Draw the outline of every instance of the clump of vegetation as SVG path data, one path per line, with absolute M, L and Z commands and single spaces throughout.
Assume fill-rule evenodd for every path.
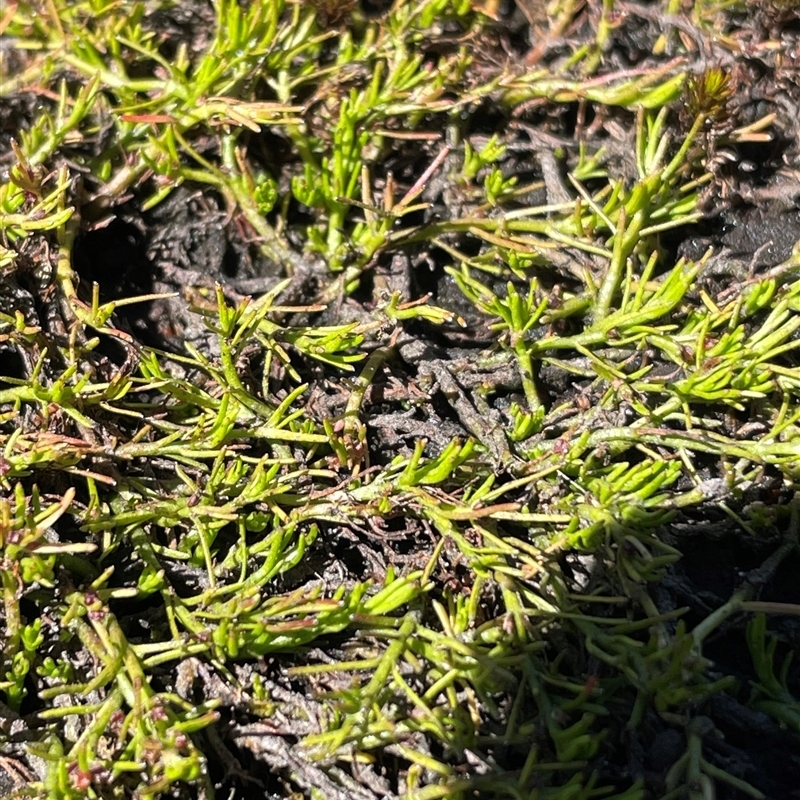
M 712 796 L 715 786 L 763 799 L 765 792 L 714 754 L 707 704 L 723 695 L 798 732 L 789 653 L 776 673 L 779 636 L 766 633 L 766 613 L 796 614 L 798 607 L 759 599 L 757 593 L 796 550 L 800 295 L 797 250 L 759 273 L 755 263 L 723 268 L 711 249 L 678 252 L 677 237 L 703 218 L 702 201 L 725 195 L 715 157 L 770 140 L 774 113 L 748 118 L 726 68 L 687 69 L 699 42 L 720 41 L 720 19 L 738 20 L 727 4 L 656 4 L 675 26 L 644 25 L 652 46 L 635 69 L 621 66 L 615 43 L 629 40 L 627 10 L 568 3 L 517 15 L 495 3 L 449 0 L 379 4 L 312 2 L 20 2 L 5 9 L 2 96 L 13 128 L 2 130 L 0 372 L 0 537 L 5 635 L 0 660 L 0 734 L 10 791 L 21 798 L 234 797 L 257 790 L 276 797 L 640 799 Z M 663 587 L 681 562 L 680 529 L 708 519 L 748 537 L 763 559 L 719 605 L 700 614 Z M 737 631 L 752 654 L 752 691 L 707 653 L 707 642 L 738 614 L 757 614 Z M 681 743 L 659 772 L 618 742 L 637 737 L 641 749 L 667 730 Z

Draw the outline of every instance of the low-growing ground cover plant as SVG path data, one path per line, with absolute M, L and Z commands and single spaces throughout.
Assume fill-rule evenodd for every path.
M 54 798 L 520 798 L 525 800 L 787 798 L 799 779 L 800 691 L 796 669 L 800 504 L 797 497 L 800 296 L 797 11 L 790 2 L 522 2 L 423 0 L 419 2 L 17 0 L 0 12 L 0 531 L 3 634 L 0 656 L 0 787 L 8 796 Z

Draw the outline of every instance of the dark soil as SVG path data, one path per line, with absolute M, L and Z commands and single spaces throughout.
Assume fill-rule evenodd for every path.
M 742 45 L 736 54 L 691 26 L 687 17 L 662 18 L 655 3 L 615 3 L 618 23 L 603 57 L 604 71 L 649 66 L 654 42 L 664 31 L 694 41 L 695 71 L 720 63 L 735 76 L 729 130 L 775 113 L 774 137 L 761 144 L 727 144 L 709 160 L 715 179 L 707 186 L 703 220 L 663 236 L 664 249 L 696 259 L 710 246 L 716 251 L 702 279 L 719 288 L 785 261 L 800 238 L 800 25 L 790 5 L 775 1 L 728 13 L 723 27 Z M 143 294 L 171 295 L 119 309 L 114 324 L 137 342 L 180 357 L 189 345 L 213 359 L 217 342 L 196 312 L 219 282 L 231 301 L 270 290 L 282 275 L 253 245 L 248 229 L 227 214 L 223 200 L 200 185 L 183 185 L 152 211 L 141 210 L 141 189 L 100 219 L 85 221 L 75 245 L 74 262 L 84 293 L 96 281 L 103 301 Z M 491 341 L 490 320 L 480 317 L 444 271 L 445 253 L 412 247 L 380 256 L 354 296 L 332 303 L 322 315 L 305 315 L 309 324 L 335 324 L 369 315 L 380 287 L 400 288 L 410 300 L 431 293 L 436 304 L 464 316 L 467 328 L 409 324 L 396 356 L 367 392 L 361 415 L 369 430 L 370 464 L 384 465 L 425 437 L 433 455 L 456 437 L 466 439 L 476 434 L 465 407 L 474 387 L 487 380 L 495 382 L 490 413 L 499 417 L 521 390 L 517 374 L 486 373 L 474 364 L 474 352 Z M 296 760 L 289 746 L 308 731 L 319 713 L 305 683 L 290 681 L 285 671 L 298 657 L 276 655 L 238 668 L 244 685 L 256 671 L 282 711 L 267 723 L 247 717 L 234 690 L 213 667 L 191 659 L 163 669 L 162 686 L 197 702 L 219 699 L 220 722 L 200 734 L 221 798 L 284 798 L 315 789 L 328 800 L 393 796 L 398 755 L 382 754 L 382 762 L 365 766 L 350 783 L 332 784 L 328 773 Z M 785 532 L 776 526 L 745 532 L 734 514 L 752 503 L 764 505 L 764 519 L 787 519 L 769 511 L 787 506 L 792 493 L 765 469 L 762 484 L 751 488 L 738 507 L 720 508 L 713 502 L 671 520 L 661 538 L 681 550 L 682 558 L 651 591 L 660 613 L 687 607 L 683 620 L 689 630 L 726 602 L 747 578 L 756 580 L 758 601 L 800 604 L 800 555 L 792 552 L 762 583 L 759 569 L 779 547 Z M 695 709 L 703 727 L 704 757 L 715 766 L 757 788 L 769 800 L 800 798 L 800 736 L 751 706 L 749 682 L 756 678 L 745 640 L 746 614 L 731 617 L 706 642 L 709 675 L 733 676 L 736 682 Z M 496 108 L 489 99 L 464 124 L 463 136 L 499 134 L 508 146 L 504 171 L 531 179 L 555 164 L 562 174 L 576 160 L 579 141 L 618 152 L 617 171 L 625 175 L 630 114 L 606 108 L 601 121 L 590 108 L 543 102 L 528 108 Z M 285 590 L 301 586 L 310 573 L 334 584 L 384 575 L 388 566 L 424 565 L 434 543 L 422 526 L 398 518 L 381 527 L 328 525 L 302 567 L 285 577 Z M 609 738 L 590 769 L 598 772 L 599 784 L 624 788 L 641 778 L 651 799 L 666 795 L 666 772 L 686 749 L 686 730 L 652 713 L 631 731 L 626 724 L 637 700 L 633 692 L 608 721 Z M 476 72 L 510 56 L 547 65 L 563 55 L 558 41 L 542 40 L 526 14 L 506 3 L 490 36 L 476 48 Z M 2 302 L 38 318 L 48 336 L 63 337 L 59 309 L 31 271 L 2 279 Z M 319 419 L 341 416 L 350 393 L 335 371 L 297 363 L 311 387 L 309 407 Z M 120 602 L 113 608 L 131 642 L 144 641 L 164 609 Z M 284 304 L 311 304 L 320 297 L 326 275 L 311 261 L 298 271 Z M 28 95 L 0 101 L 0 156 L 7 156 L 9 138 L 32 114 Z M 187 3 L 148 19 L 154 29 L 191 38 L 204 35 Z M 411 184 L 431 158 L 423 143 L 414 142 L 385 165 L 401 183 Z M 537 376 L 552 408 L 585 390 L 573 377 L 550 369 Z M 778 637 L 778 659 L 800 648 L 800 620 L 796 617 L 770 616 L 770 632 Z M 105 337 L 95 352 L 98 373 L 110 375 L 134 355 L 119 341 Z M 432 182 L 425 192 L 429 218 L 452 215 L 458 195 Z M 566 555 L 563 567 L 574 574 L 577 586 L 603 580 L 603 570 L 580 556 Z M 202 587 L 203 571 L 175 566 L 168 577 L 179 593 L 195 593 Z M 589 3 L 564 36 L 573 42 L 594 37 L 593 19 L 599 4 Z M 0 349 L 0 374 L 24 379 L 33 368 L 8 348 Z M 497 748 L 492 757 L 505 770 L 521 769 L 528 747 Z M 349 658 L 334 637 L 318 643 L 304 661 Z M 445 553 L 439 566 L 441 583 L 456 587 L 462 577 L 456 554 Z M 277 174 L 282 170 L 280 141 L 260 141 L 254 133 L 250 151 L 261 149 Z M 112 557 L 120 586 L 141 567 L 119 548 Z M 743 800 L 749 795 L 719 781 L 716 800 Z M 800 696 L 797 658 L 787 674 L 787 689 Z M 585 652 L 574 674 L 604 669 Z M 299 206 L 290 213 L 290 224 L 309 212 Z M 437 374 L 439 390 L 430 395 L 431 375 Z M 35 713 L 35 700 L 27 701 L 23 716 Z M 760 48 L 764 41 L 779 42 L 779 49 Z M 456 376 L 447 390 L 440 375 Z M 321 681 L 320 691 L 336 688 Z

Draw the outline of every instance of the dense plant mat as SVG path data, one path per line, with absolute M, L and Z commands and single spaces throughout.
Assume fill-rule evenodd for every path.
M 423 0 L 419 2 L 6 0 L 0 15 L 0 530 L 3 633 L 0 655 L 0 790 L 12 798 L 230 798 L 614 800 L 799 797 L 800 680 L 791 658 L 800 641 L 798 454 L 800 450 L 800 279 L 798 9 L 790 0 L 580 1 Z

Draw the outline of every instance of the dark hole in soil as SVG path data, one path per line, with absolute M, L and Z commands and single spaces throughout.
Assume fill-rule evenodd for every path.
M 101 303 L 152 292 L 153 266 L 146 254 L 146 242 L 140 231 L 132 224 L 116 217 L 104 227 L 81 234 L 76 240 L 73 258 L 73 267 L 78 274 L 84 287 L 81 293 L 90 296 L 91 286 L 95 282 L 99 285 Z

